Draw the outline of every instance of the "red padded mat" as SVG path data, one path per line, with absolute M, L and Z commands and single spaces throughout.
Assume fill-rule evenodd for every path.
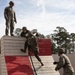
M 50 39 L 38 39 L 38 41 L 39 53 L 40 56 L 47 56 L 52 54 L 51 43 Z M 30 52 L 31 55 L 35 55 L 34 54 Z
M 6 63 L 8 74 L 9 75 L 34 75 L 31 65 L 30 60 L 29 62 L 29 57 L 27 56 L 5 56 Z

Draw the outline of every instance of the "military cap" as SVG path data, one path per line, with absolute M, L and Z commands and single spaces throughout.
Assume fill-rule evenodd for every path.
M 65 52 L 63 48 L 59 48 L 58 53 L 64 53 Z
M 14 2 L 12 1 L 10 1 L 9 4 L 13 4 L 14 6 Z
M 22 30 L 26 29 L 27 31 L 27 28 L 25 27 L 23 27 Z

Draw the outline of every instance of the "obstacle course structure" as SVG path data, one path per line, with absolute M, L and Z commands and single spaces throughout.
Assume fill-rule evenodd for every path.
M 40 64 L 34 56 L 32 53 L 29 57 L 29 55 L 28 51 L 25 53 L 21 52 L 20 49 L 24 47 L 24 44 L 26 39 L 22 37 L 17 37 L 7 36 L 3 36 L 1 39 L 1 75 L 60 75 L 58 71 L 57 73 L 54 69 L 55 69 L 55 65 L 53 65 L 54 60 L 53 59 L 51 49 L 51 44 L 50 39 L 38 39 L 39 55 L 41 59 L 44 64 L 44 66 L 41 66 Z

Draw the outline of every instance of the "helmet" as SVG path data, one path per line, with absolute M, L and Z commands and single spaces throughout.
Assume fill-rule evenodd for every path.
M 27 29 L 28 28 L 24 27 L 21 29 L 24 30 L 24 29 L 27 30 Z
M 58 53 L 64 53 L 65 52 L 63 48 L 59 48 Z
M 14 6 L 14 2 L 12 1 L 10 1 L 9 4 L 13 4 Z

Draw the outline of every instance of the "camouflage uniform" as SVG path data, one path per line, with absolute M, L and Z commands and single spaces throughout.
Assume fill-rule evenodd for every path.
M 58 70 L 63 67 L 64 74 L 62 75 L 73 75 L 74 71 L 74 70 L 68 57 L 64 54 L 62 54 L 61 56 L 60 54 L 59 61 L 60 62 L 58 62 L 56 67 L 55 70 Z
M 26 30 L 26 32 L 22 32 L 21 35 L 21 37 L 26 37 L 27 39 L 24 45 L 24 52 L 28 46 L 28 50 L 32 52 L 33 54 L 34 52 L 34 54 L 37 59 L 41 64 L 43 67 L 43 64 L 38 54 L 38 50 L 36 37 L 34 36 L 33 35 L 29 30 Z
M 14 11 L 13 8 L 12 8 L 9 6 L 5 8 L 4 11 L 4 15 L 6 22 L 6 27 L 5 34 L 8 35 L 9 31 L 9 26 L 10 28 L 10 33 L 12 37 L 13 34 L 14 26 L 14 22 L 18 22 L 16 20 L 16 16 Z

